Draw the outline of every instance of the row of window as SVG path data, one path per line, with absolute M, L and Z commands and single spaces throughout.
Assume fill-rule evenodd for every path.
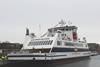
M 76 43 L 64 42 L 64 45 L 67 46 L 74 46 L 74 45 L 78 46 L 83 47 L 83 44 L 77 43 Z M 57 45 L 59 46 L 62 45 L 62 41 L 57 41 Z
M 64 42 L 64 45 L 67 46 L 73 46 L 75 44 L 72 43 Z
M 51 45 L 53 41 L 54 40 L 49 40 L 51 41 L 39 41 L 31 42 L 30 41 L 29 46 L 34 45 Z
M 75 43 L 74 45 L 81 47 L 83 47 L 83 44 L 79 43 Z

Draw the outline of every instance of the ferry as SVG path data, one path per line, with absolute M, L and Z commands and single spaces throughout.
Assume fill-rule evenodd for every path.
M 70 61 L 70 60 L 83 58 L 88 57 L 90 57 L 91 53 L 89 50 L 89 48 L 87 44 L 87 42 L 85 36 L 81 42 L 79 37 L 78 39 L 78 35 L 77 31 L 78 27 L 70 25 L 67 25 L 62 19 L 57 25 L 53 27 L 48 29 L 48 31 L 43 35 L 39 37 L 37 37 L 34 33 L 30 33 L 28 28 L 27 27 L 26 32 L 25 41 L 22 48 L 19 52 L 12 52 L 7 55 L 8 57 L 8 61 L 13 62 L 11 63 L 22 62 L 31 62 L 33 64 L 46 64 L 61 63 L 65 63 Z

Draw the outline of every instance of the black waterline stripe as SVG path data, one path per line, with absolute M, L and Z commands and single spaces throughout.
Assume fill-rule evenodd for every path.
M 68 56 L 66 55 L 56 55 L 52 56 L 42 55 L 17 55 L 13 56 L 7 56 L 10 57 L 55 57 L 64 56 Z

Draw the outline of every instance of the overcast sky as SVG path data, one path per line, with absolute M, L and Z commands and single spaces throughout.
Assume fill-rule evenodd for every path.
M 35 32 L 37 34 L 46 32 L 47 29 L 54 26 L 62 19 L 63 19 L 67 22 L 70 18 L 70 20 L 72 23 L 72 25 L 74 25 L 78 27 L 78 33 L 81 38 L 84 37 L 86 37 L 88 42 L 93 42 L 100 43 L 100 10 L 100 0 L 0 0 L 0 41 L 20 42 L 22 43 L 24 39 L 25 33 L 25 28 L 27 27 L 32 31 L 30 32 Z M 41 31 L 40 33 L 39 25 L 41 25 Z

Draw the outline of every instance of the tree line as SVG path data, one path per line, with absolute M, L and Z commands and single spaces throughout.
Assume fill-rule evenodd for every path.
M 4 42 L 3 42 L 1 43 L 0 44 L 0 50 L 2 50 L 2 54 L 6 54 L 11 52 L 14 51 L 18 51 L 22 48 L 23 44 L 17 43 Z
M 100 54 L 100 44 L 96 43 L 88 43 L 89 49 L 91 52 L 96 52 Z

